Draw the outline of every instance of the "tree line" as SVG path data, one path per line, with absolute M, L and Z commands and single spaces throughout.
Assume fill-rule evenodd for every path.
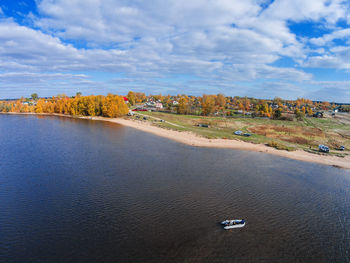
M 109 94 L 105 96 L 100 95 L 82 96 L 78 94 L 74 97 L 69 97 L 64 95 L 60 95 L 47 99 L 38 97 L 33 95 L 31 100 L 23 98 L 15 101 L 7 102 L 4 101 L 0 102 L 0 112 L 37 113 L 55 113 L 76 116 L 94 116 L 113 117 L 117 117 L 128 114 L 129 108 L 125 103 L 123 97 L 117 95 Z
M 125 104 L 123 97 L 117 95 L 109 94 L 105 96 L 100 95 L 82 96 L 79 91 L 74 97 L 69 97 L 63 94 L 50 98 L 39 98 L 37 93 L 32 94 L 31 98 L 22 98 L 16 101 L 6 102 L 4 101 L 0 102 L 0 112 L 22 112 L 45 113 L 57 113 L 70 115 L 116 117 L 127 114 L 129 110 L 128 106 L 132 108 L 144 105 L 149 102 L 158 102 L 162 104 L 163 110 L 174 113 L 181 114 L 202 115 L 206 116 L 210 115 L 231 116 L 238 113 L 248 113 L 253 116 L 265 117 L 277 119 L 283 118 L 289 114 L 293 114 L 300 119 L 307 115 L 311 116 L 315 111 L 329 110 L 337 108 L 340 111 L 350 111 L 350 107 L 346 105 L 339 106 L 328 102 L 314 102 L 310 100 L 302 98 L 295 100 L 284 100 L 277 97 L 271 100 L 260 99 L 236 96 L 232 97 L 221 94 L 213 95 L 204 94 L 201 96 L 192 96 L 181 94 L 175 96 L 171 95 L 164 96 L 160 94 L 158 95 L 147 95 L 144 93 L 130 91 L 127 96 L 128 104 Z
M 204 94 L 201 96 L 189 96 L 184 94 L 180 94 L 175 96 L 167 95 L 168 96 L 156 95 L 151 95 L 147 96 L 143 93 L 130 91 L 127 96 L 131 105 L 139 105 L 151 101 L 158 101 L 162 103 L 164 107 L 164 109 L 170 112 L 181 114 L 202 115 L 206 116 L 215 114 L 218 115 L 232 116 L 238 111 L 242 113 L 250 113 L 255 116 L 273 118 L 279 119 L 283 113 L 295 114 L 299 116 L 308 115 L 312 115 L 315 110 L 327 110 L 336 107 L 327 102 L 315 103 L 310 100 L 302 98 L 298 98 L 297 100 L 284 100 L 277 97 L 272 100 L 259 99 L 253 98 L 234 96 L 236 97 L 225 96 L 222 94 L 212 95 Z

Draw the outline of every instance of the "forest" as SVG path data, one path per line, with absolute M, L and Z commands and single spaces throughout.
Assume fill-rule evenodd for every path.
M 38 98 L 36 94 L 32 94 L 32 99 L 26 99 L 22 98 L 15 101 L 4 101 L 0 102 L 0 112 L 35 113 L 55 113 L 76 116 L 93 116 L 114 117 L 118 117 L 127 114 L 129 110 L 128 107 L 124 101 L 123 97 L 117 95 L 109 94 L 105 96 L 100 95 L 96 96 L 93 95 L 89 96 L 82 96 L 78 94 L 74 97 L 69 97 L 65 95 L 60 95 L 50 98 Z

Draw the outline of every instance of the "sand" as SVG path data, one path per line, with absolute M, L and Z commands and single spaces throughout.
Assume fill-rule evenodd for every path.
M 328 155 L 320 155 L 307 152 L 300 150 L 292 151 L 278 150 L 262 144 L 255 144 L 238 140 L 220 139 L 209 139 L 202 137 L 190 132 L 181 132 L 162 128 L 151 125 L 149 122 L 120 118 L 89 117 L 74 117 L 74 118 L 86 119 L 100 121 L 106 121 L 116 123 L 133 128 L 159 136 L 192 146 L 197 147 L 224 148 L 258 152 L 262 152 L 296 160 L 333 166 L 346 169 L 350 169 L 350 156 L 340 157 Z M 41 114 L 44 115 L 51 115 L 65 117 L 73 117 L 68 115 L 58 114 Z

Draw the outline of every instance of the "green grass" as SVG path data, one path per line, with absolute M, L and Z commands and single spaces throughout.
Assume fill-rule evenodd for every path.
M 344 124 L 332 118 L 325 118 L 321 119 L 315 118 L 305 118 L 301 121 L 289 121 L 254 118 L 238 117 L 232 118 L 226 117 L 182 115 L 158 112 L 143 112 L 141 113 L 150 117 L 147 121 L 152 121 L 153 124 L 163 128 L 181 131 L 189 131 L 203 137 L 212 139 L 217 138 L 232 139 L 236 139 L 253 143 L 270 145 L 276 148 L 291 151 L 291 150 L 302 149 L 308 151 L 317 152 L 318 144 L 324 144 L 329 146 L 331 150 L 331 155 L 344 156 L 349 151 L 341 152 L 336 151 L 336 147 L 343 145 L 348 149 L 350 148 L 350 125 Z M 232 134 L 237 130 L 241 130 L 253 134 L 249 137 L 239 136 Z M 200 123 L 209 125 L 209 128 L 199 127 Z M 165 120 L 165 122 L 156 121 L 153 117 Z

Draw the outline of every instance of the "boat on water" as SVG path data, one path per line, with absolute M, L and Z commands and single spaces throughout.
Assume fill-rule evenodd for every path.
M 243 219 L 234 219 L 230 220 L 225 220 L 220 223 L 224 226 L 224 229 L 227 229 L 240 228 L 245 226 L 245 220 Z

